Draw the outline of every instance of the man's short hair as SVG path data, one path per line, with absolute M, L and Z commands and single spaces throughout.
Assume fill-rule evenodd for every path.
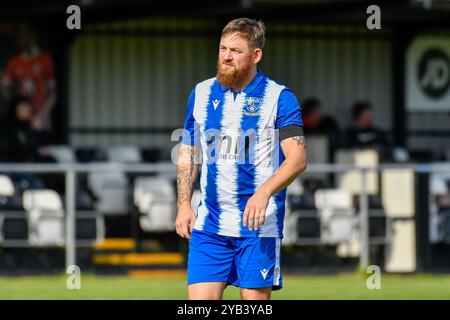
M 352 108 L 352 118 L 354 121 L 358 119 L 362 113 L 366 112 L 364 111 L 372 110 L 372 105 L 370 102 L 366 101 L 359 101 L 354 104 Z
M 253 49 L 258 48 L 263 49 L 265 42 L 265 26 L 263 22 L 252 19 L 246 18 L 239 18 L 231 21 L 226 25 L 222 31 L 221 37 L 227 34 L 232 34 L 237 33 L 241 37 L 247 40 L 250 48 Z

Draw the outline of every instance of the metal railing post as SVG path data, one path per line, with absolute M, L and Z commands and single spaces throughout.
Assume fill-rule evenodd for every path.
M 369 213 L 368 196 L 367 179 L 367 175 L 368 169 L 364 168 L 360 168 L 361 176 L 361 193 L 359 199 L 359 203 L 360 213 L 359 211 L 360 219 L 360 230 L 362 239 L 361 240 L 361 252 L 359 264 L 361 269 L 364 270 L 369 266 Z
M 66 268 L 71 265 L 76 265 L 76 241 L 75 234 L 76 226 L 75 209 L 76 177 L 76 173 L 73 168 L 66 171 L 66 210 Z

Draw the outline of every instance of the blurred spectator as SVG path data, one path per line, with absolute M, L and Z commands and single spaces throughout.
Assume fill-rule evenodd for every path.
M 4 160 L 11 162 L 33 162 L 38 161 L 40 157 L 38 151 L 40 144 L 40 133 L 32 127 L 32 122 L 35 121 L 32 114 L 32 106 L 30 100 L 26 97 L 20 96 L 13 99 L 13 103 L 6 116 L 2 128 L 5 145 L 4 147 L 5 155 L 3 156 Z
M 33 129 L 47 131 L 51 129 L 51 111 L 55 104 L 56 100 L 56 85 L 53 60 L 50 56 L 42 52 L 37 44 L 34 32 L 29 25 L 21 25 L 19 28 L 19 34 L 18 39 L 19 43 L 20 53 L 9 60 L 3 74 L 2 83 L 2 93 L 5 99 L 9 100 L 11 97 L 19 95 L 28 97 L 32 105 L 33 119 Z
M 314 133 L 318 132 L 320 121 L 322 116 L 321 107 L 320 101 L 315 98 L 308 98 L 302 103 L 302 107 L 304 127 L 305 132 Z
M 323 134 L 328 136 L 330 144 L 331 153 L 339 147 L 340 141 L 339 136 L 340 138 L 339 127 L 337 121 L 333 117 L 329 115 L 323 115 L 321 102 L 315 98 L 307 98 L 302 104 L 303 120 L 304 124 L 303 128 L 306 135 L 313 134 Z
M 381 130 L 377 128 L 373 125 L 373 121 L 374 115 L 372 103 L 365 101 L 355 103 L 352 109 L 352 113 L 353 125 L 346 129 L 345 136 L 346 146 L 350 148 L 359 147 L 377 147 L 383 149 L 389 148 L 389 143 L 386 134 Z

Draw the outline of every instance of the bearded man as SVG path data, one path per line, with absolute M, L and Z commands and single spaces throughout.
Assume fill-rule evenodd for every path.
M 189 96 L 181 146 L 179 151 L 177 181 L 178 193 L 178 212 L 176 220 L 176 230 L 178 235 L 189 240 L 189 250 L 187 268 L 188 299 L 222 299 L 224 290 L 228 284 L 240 287 L 241 299 L 270 299 L 272 290 L 282 289 L 282 278 L 280 265 L 286 193 L 286 188 L 306 167 L 307 162 L 300 104 L 290 89 L 266 77 L 257 66 L 262 57 L 262 51 L 265 41 L 265 27 L 262 22 L 246 18 L 239 18 L 228 23 L 222 31 L 219 48 L 216 77 L 198 83 Z M 192 210 L 191 201 L 192 189 L 200 170 L 198 163 L 202 163 L 200 183 L 201 199 L 196 213 Z

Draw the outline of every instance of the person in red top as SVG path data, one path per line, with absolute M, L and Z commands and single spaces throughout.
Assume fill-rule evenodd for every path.
M 38 130 L 51 130 L 51 111 L 55 104 L 56 100 L 56 83 L 53 60 L 48 54 L 41 52 L 37 44 L 35 35 L 30 26 L 26 25 L 19 26 L 19 39 L 20 53 L 16 56 L 10 59 L 5 69 L 2 80 L 3 93 L 5 98 L 9 100 L 14 96 L 26 96 L 31 102 L 33 110 L 33 127 Z

